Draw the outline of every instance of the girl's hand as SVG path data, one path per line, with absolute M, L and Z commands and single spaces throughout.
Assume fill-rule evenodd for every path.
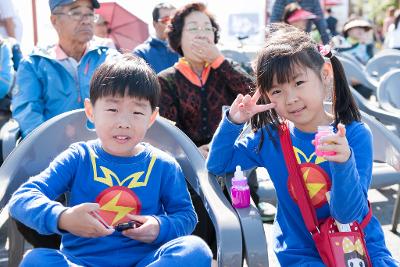
M 232 104 L 228 116 L 229 120 L 236 124 L 241 124 L 246 122 L 250 120 L 255 114 L 269 110 L 275 107 L 275 103 L 266 104 L 262 104 L 258 105 L 257 102 L 260 98 L 260 94 L 257 89 L 253 96 L 247 94 L 244 96 L 241 94 L 238 95 Z
M 191 45 L 193 54 L 194 54 L 200 59 L 205 62 L 209 63 L 213 63 L 218 57 L 222 55 L 222 54 L 214 43 L 207 39 L 203 38 L 194 38 Z
M 346 136 L 346 130 L 344 124 L 338 123 L 338 131 L 335 135 L 325 136 L 320 139 L 320 144 L 317 149 L 321 151 L 333 151 L 337 153 L 331 156 L 325 155 L 324 158 L 329 161 L 337 162 L 341 163 L 346 162 L 349 158 L 351 154 L 350 148 Z M 313 142 L 315 145 L 314 141 Z
M 58 222 L 58 228 L 67 231 L 77 236 L 84 237 L 100 237 L 109 235 L 113 233 L 115 229 L 107 228 L 94 217 L 93 217 L 92 213 L 98 211 L 100 206 L 96 203 L 84 203 L 79 205 L 69 208 L 60 215 Z
M 158 221 L 152 216 L 147 216 L 133 215 L 129 214 L 126 216 L 131 219 L 139 222 L 143 224 L 142 225 L 136 228 L 129 229 L 122 232 L 122 234 L 132 239 L 146 243 L 150 243 L 154 241 L 158 236 L 159 235 L 160 227 Z

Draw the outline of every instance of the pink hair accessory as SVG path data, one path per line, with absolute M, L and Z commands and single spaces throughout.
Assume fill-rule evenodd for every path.
M 331 46 L 329 45 L 318 45 L 318 50 L 323 57 L 331 58 L 333 54 L 332 55 Z

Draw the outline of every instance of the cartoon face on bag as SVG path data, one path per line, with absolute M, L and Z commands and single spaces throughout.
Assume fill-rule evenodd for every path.
M 345 237 L 342 242 L 345 263 L 347 267 L 366 267 L 367 265 L 366 261 L 364 248 L 360 240 L 358 239 L 353 243 L 349 238 Z
M 367 266 L 363 256 L 359 254 L 356 252 L 352 252 L 350 253 L 344 254 L 346 266 L 349 267 L 365 267 Z

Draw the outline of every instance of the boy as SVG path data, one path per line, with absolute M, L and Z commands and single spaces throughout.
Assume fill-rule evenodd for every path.
M 57 233 L 62 235 L 62 244 L 60 250 L 44 249 L 34 249 L 25 256 L 20 266 L 207 266 L 211 265 L 211 252 L 205 243 L 199 238 L 187 235 L 193 231 L 197 220 L 180 166 L 170 156 L 146 143 L 141 142 L 158 113 L 158 104 L 160 89 L 156 75 L 144 61 L 131 55 L 123 55 L 115 61 L 106 61 L 94 74 L 90 87 L 90 100 L 85 99 L 85 111 L 88 118 L 94 125 L 98 139 L 73 144 L 53 161 L 48 168 L 38 175 L 31 178 L 16 191 L 10 201 L 10 212 L 12 216 L 43 234 Z M 61 194 L 68 191 L 70 208 L 53 201 Z M 136 227 L 118 232 L 113 227 L 131 221 L 136 222 Z

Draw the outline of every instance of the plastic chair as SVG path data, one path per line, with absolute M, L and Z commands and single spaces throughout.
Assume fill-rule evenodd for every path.
M 376 56 L 372 58 L 367 62 L 366 67 L 366 72 L 372 77 L 376 77 L 379 81 L 383 75 L 387 72 L 393 69 L 397 69 L 400 68 L 400 55 L 399 53 L 393 54 L 395 53 L 384 53 L 384 54 Z
M 399 188 L 397 193 L 397 197 L 392 217 L 392 231 L 397 233 L 397 225 L 399 224 L 400 214 L 400 138 L 387 129 L 386 127 L 371 116 L 363 112 L 362 113 L 362 120 L 368 125 L 372 132 L 373 136 L 373 148 L 374 156 L 373 154 L 374 162 L 373 167 L 371 188 L 377 189 L 396 184 L 399 184 Z
M 197 148 L 186 135 L 164 118 L 159 117 L 149 130 L 145 138 L 146 141 L 174 156 L 182 168 L 187 180 L 201 198 L 207 210 L 215 228 L 217 239 L 218 252 L 217 256 L 218 266 L 242 266 L 242 240 L 240 224 L 235 212 L 224 195 L 216 179 L 209 175 L 205 167 L 205 162 Z M 74 142 L 87 140 L 95 138 L 95 133 L 86 128 L 86 117 L 83 110 L 75 110 L 57 116 L 44 123 L 27 136 L 8 157 L 0 169 L 0 179 L 1 183 L 0 196 L 1 213 L 8 212 L 6 205 L 14 191 L 29 177 L 38 173 L 46 167 L 54 157 Z M 22 257 L 24 250 L 24 241 L 16 230 L 15 225 L 11 225 L 9 256 L 9 266 L 17 266 Z
M 367 100 L 357 91 L 354 88 L 350 87 L 351 89 L 352 94 L 360 110 L 361 110 L 369 115 L 373 116 L 375 118 L 398 136 L 400 136 L 400 118 L 394 114 L 387 111 L 377 106 L 376 106 L 369 101 Z
M 360 83 L 370 89 L 374 92 L 376 92 L 378 84 L 377 80 L 369 76 L 365 70 L 365 67 L 355 59 L 351 60 L 349 55 L 344 56 L 344 54 L 341 54 L 336 57 L 339 59 L 343 66 L 346 76 L 350 85 L 354 82 Z
M 381 107 L 387 111 L 397 114 L 397 116 L 400 116 L 400 91 L 399 87 L 400 81 L 400 69 L 396 69 L 388 72 L 383 75 L 379 84 L 377 92 L 377 99 Z

